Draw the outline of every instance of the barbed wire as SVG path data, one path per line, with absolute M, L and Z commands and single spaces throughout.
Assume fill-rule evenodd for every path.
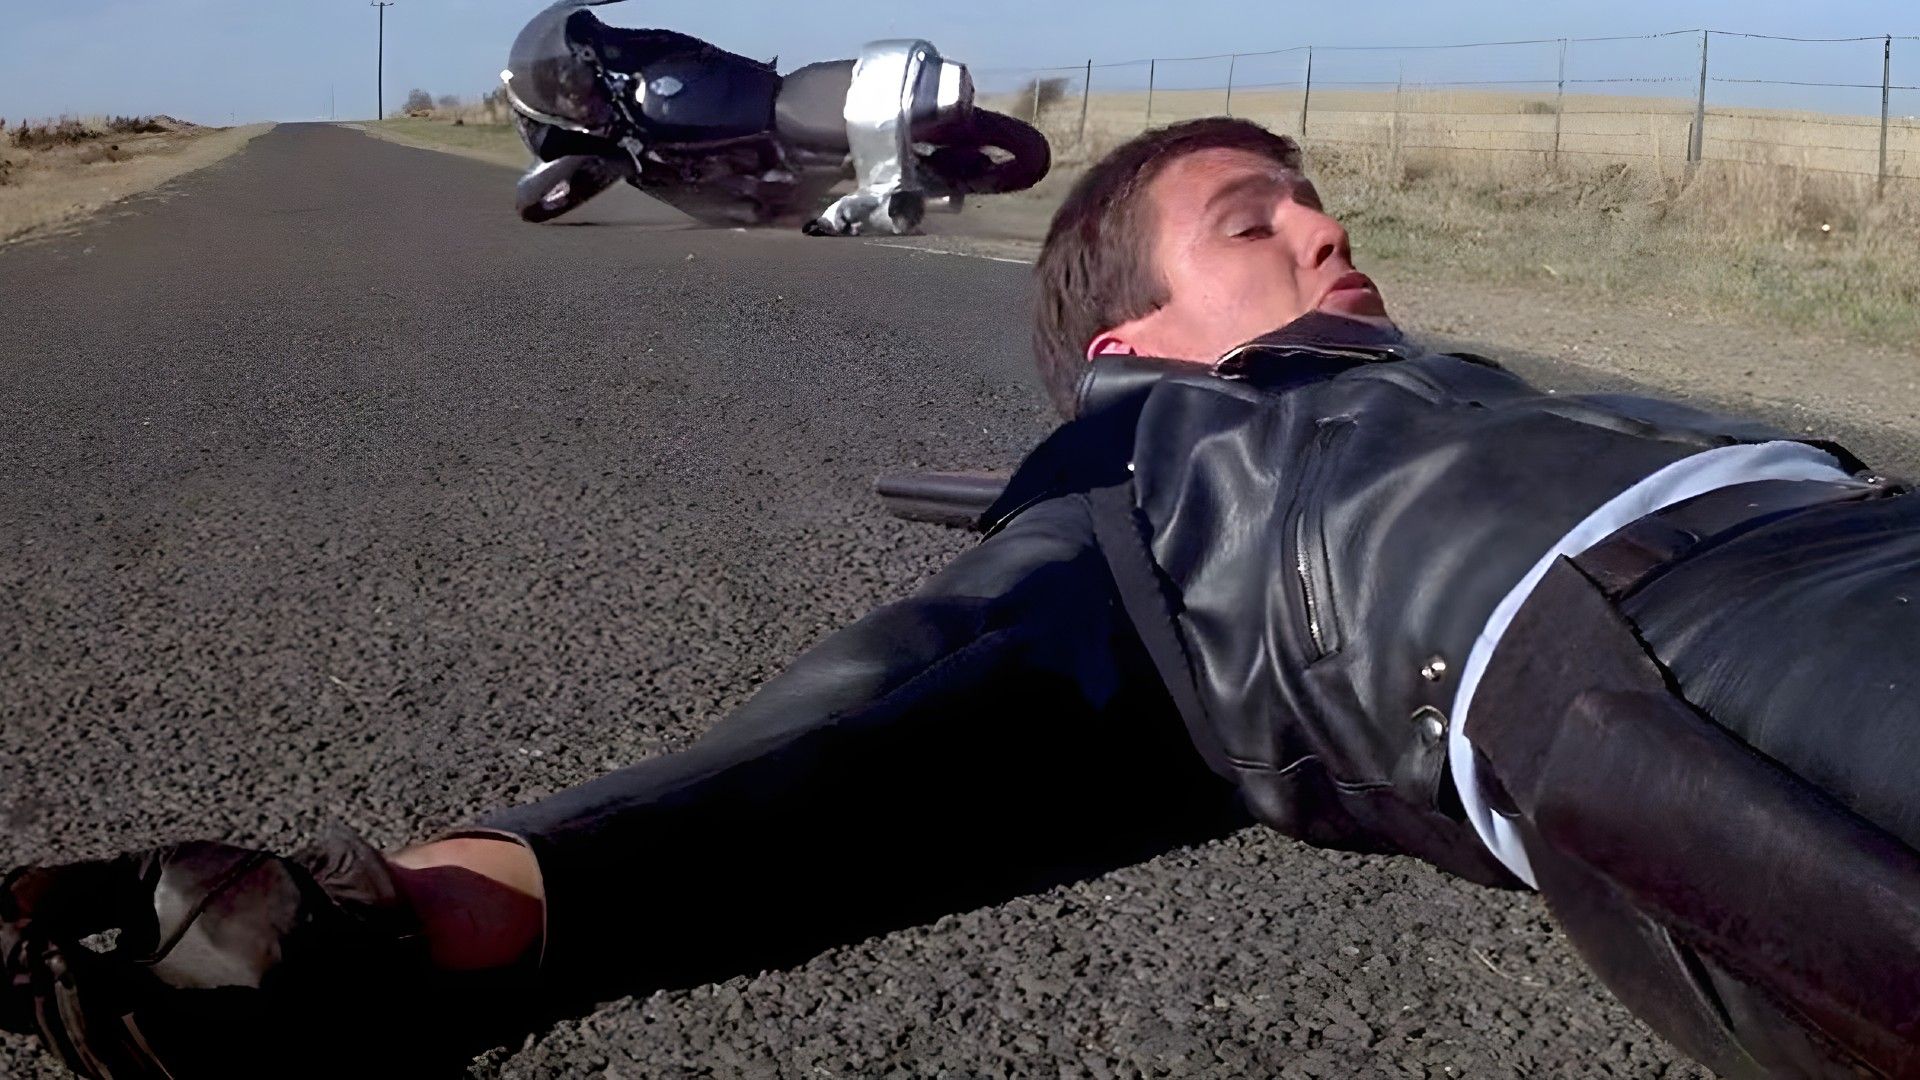
M 1879 83 L 1864 84 L 1741 78 L 1712 76 L 1708 81 L 1724 83 L 1812 87 L 1880 90 L 1884 87 Z M 1890 90 L 1907 90 L 1920 89 L 1920 86 L 1909 86 L 1889 84 L 1883 88 Z
M 1255 52 L 1229 52 L 1196 56 L 1166 57 L 1148 57 L 1129 60 L 1093 63 L 1094 68 L 1143 65 L 1158 62 L 1180 62 L 1259 57 L 1306 51 L 1329 52 L 1386 52 L 1429 51 L 1540 45 L 1567 45 L 1651 40 L 1702 35 L 1807 43 L 1846 43 L 1900 41 L 1920 41 L 1920 35 L 1879 34 L 1849 37 L 1821 38 L 1762 34 L 1701 28 L 1642 34 L 1541 38 L 1438 44 L 1374 45 L 1328 45 L 1312 44 Z M 1083 64 L 979 69 L 988 73 L 1002 73 L 1083 70 L 1088 65 Z
M 1770 165 L 1835 174 L 1905 180 L 1920 152 L 1920 130 L 1911 115 L 1896 120 L 1888 95 L 1920 92 L 1920 86 L 1892 83 L 1891 53 L 1873 49 L 1877 82 L 1843 81 L 1851 71 L 1804 71 L 1815 78 L 1770 78 L 1710 73 L 1707 48 L 1715 37 L 1808 44 L 1864 44 L 1920 41 L 1920 36 L 1883 34 L 1824 38 L 1763 34 L 1702 28 L 1642 34 L 1496 40 L 1424 45 L 1300 45 L 1281 49 L 1031 67 L 977 69 L 982 75 L 1067 76 L 1062 82 L 1077 83 L 1079 139 L 1088 136 L 1086 101 L 1098 84 L 1104 94 L 1145 99 L 1144 119 L 1153 123 L 1158 94 L 1175 115 L 1191 111 L 1194 103 L 1223 94 L 1227 113 L 1274 108 L 1274 93 L 1287 94 L 1307 131 L 1310 115 L 1332 129 L 1315 132 L 1317 142 L 1401 149 L 1683 160 L 1691 167 L 1707 160 Z M 1628 49 L 1627 69 L 1672 65 L 1678 73 L 1567 77 L 1573 45 L 1675 41 L 1675 50 Z M 1415 61 L 1409 54 L 1468 50 L 1539 49 L 1496 56 L 1478 53 L 1461 75 L 1482 75 L 1497 60 L 1526 73 L 1550 66 L 1556 45 L 1560 63 L 1552 77 L 1450 78 L 1407 73 L 1409 68 L 1460 68 L 1460 63 Z M 1812 91 L 1799 96 L 1806 108 L 1709 106 L 1708 87 L 1780 86 Z M 1876 119 L 1836 112 L 1823 119 L 1815 101 L 1840 102 L 1837 92 L 1883 90 Z M 1878 146 L 1801 141 L 1791 131 L 1819 124 L 1843 139 L 1878 122 Z M 1471 98 L 1475 93 L 1524 99 L 1524 108 L 1484 110 L 1489 103 Z M 1333 59 L 1331 72 L 1315 63 L 1315 53 L 1377 55 L 1354 63 Z M 1639 107 L 1595 109 L 1584 106 L 1608 97 L 1612 89 Z M 1563 131 L 1563 120 L 1640 117 L 1642 125 L 1611 120 Z M 1239 61 L 1290 55 L 1305 60 L 1252 69 Z M 1700 128 L 1697 118 L 1755 122 L 1753 127 Z M 1661 152 L 1685 124 L 1686 148 L 1669 156 Z M 1397 55 L 1400 71 L 1392 78 L 1329 78 L 1334 74 L 1388 75 Z M 1578 52 L 1578 63 L 1593 66 L 1604 51 Z M 1877 158 L 1877 165 L 1855 169 L 1828 166 Z M 1244 93 L 1266 98 L 1267 105 L 1242 105 Z M 1831 67 L 1837 54 L 1829 50 L 1818 63 Z M 1370 94 L 1382 103 L 1371 108 L 1359 105 Z M 1808 155 L 1819 155 L 1828 165 L 1807 164 Z M 1721 90 L 1735 99 L 1757 95 Z M 1316 96 L 1322 88 L 1335 92 L 1331 99 Z M 1641 130 L 1583 130 L 1590 126 Z M 1695 55 L 1679 62 L 1680 49 Z

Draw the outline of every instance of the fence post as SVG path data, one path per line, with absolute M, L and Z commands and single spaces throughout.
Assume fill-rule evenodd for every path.
M 1150 59 L 1149 80 L 1146 109 L 1146 126 L 1150 128 L 1152 124 L 1152 116 L 1157 59 Z
M 1237 64 L 1237 54 L 1231 54 L 1230 63 L 1226 87 L 1225 116 L 1231 117 L 1231 106 L 1235 71 Z
M 1701 161 L 1703 148 L 1705 100 L 1708 78 L 1708 44 L 1711 31 L 1702 30 L 1700 75 L 1695 117 L 1690 132 L 1688 151 L 1688 162 L 1693 165 Z
M 1041 76 L 1035 76 L 1033 80 L 1033 96 L 1031 116 L 1033 125 L 1038 128 L 1040 122 L 1041 100 L 1041 90 L 1044 80 Z
M 1404 80 L 1404 57 L 1399 62 L 1389 133 L 1390 169 L 1396 173 L 1399 161 L 1400 134 L 1399 132 Z
M 1883 196 L 1887 171 L 1891 43 L 1892 38 L 1889 34 L 1884 40 L 1883 53 L 1882 104 L 1880 122 L 1878 167 L 1876 186 L 1876 198 Z
M 1086 65 L 1085 76 L 1083 82 L 1083 101 L 1076 143 L 1084 143 L 1090 97 L 1091 74 L 1093 69 L 1093 60 L 1089 59 Z
M 1562 124 L 1564 108 L 1564 90 L 1566 78 L 1566 61 L 1568 42 L 1566 38 L 1560 39 L 1558 79 L 1556 97 L 1554 139 L 1553 144 L 1552 165 L 1557 168 L 1562 138 Z
M 1309 44 L 1307 51 L 1305 78 L 1302 103 L 1300 115 L 1299 134 L 1302 139 L 1306 137 L 1311 92 L 1313 47 Z

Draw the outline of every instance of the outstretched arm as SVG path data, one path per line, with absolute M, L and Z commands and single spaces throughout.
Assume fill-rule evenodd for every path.
M 912 598 L 883 608 L 820 643 L 689 749 L 637 764 L 392 856 L 343 830 L 287 857 L 207 840 L 173 844 L 97 862 L 21 868 L 0 877 L 0 1028 L 36 1034 L 82 1076 L 231 1075 L 267 1061 L 331 1076 L 381 1042 L 405 1049 L 410 1075 L 500 1043 L 502 1031 L 609 997 L 788 964 L 827 947 L 1125 864 L 1244 824 L 1231 788 L 1205 770 L 1120 613 L 1079 498 L 1043 504 L 959 559 Z M 104 954 L 86 942 L 107 930 L 117 935 Z
M 1026 512 L 1012 527 L 961 557 L 912 598 L 881 609 L 818 644 L 691 748 L 632 766 L 531 804 L 492 815 L 461 835 L 400 853 L 393 860 L 427 920 L 436 962 L 460 970 L 538 957 L 548 983 L 591 994 L 715 978 L 797 959 L 819 948 L 1124 864 L 1178 844 L 1217 835 L 1243 822 L 1227 787 L 1204 769 L 1119 612 L 1080 499 L 1061 499 Z

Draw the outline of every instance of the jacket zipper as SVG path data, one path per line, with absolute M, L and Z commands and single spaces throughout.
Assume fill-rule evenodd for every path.
M 1341 644 L 1329 575 L 1324 568 L 1327 560 L 1323 515 L 1324 499 L 1318 489 L 1332 447 L 1354 424 L 1351 416 L 1341 416 L 1320 420 L 1312 445 L 1311 456 L 1297 494 L 1301 508 L 1296 516 L 1294 532 L 1295 568 L 1302 590 L 1307 632 L 1315 650 L 1315 659 L 1323 658 L 1338 650 Z

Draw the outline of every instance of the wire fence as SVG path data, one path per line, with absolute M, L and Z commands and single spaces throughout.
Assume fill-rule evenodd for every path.
M 1887 35 L 1826 39 L 1796 38 L 1713 30 L 1687 30 L 1648 35 L 1524 40 L 1424 46 L 1299 46 L 1276 50 L 1030 68 L 975 69 L 980 95 L 990 104 L 1037 123 L 1057 144 L 1095 151 L 1145 129 L 1199 116 L 1230 115 L 1254 119 L 1314 146 L 1337 145 L 1533 156 L 1547 160 L 1647 160 L 1684 166 L 1708 160 L 1773 165 L 1871 178 L 1882 191 L 1889 182 L 1920 181 L 1920 36 Z

